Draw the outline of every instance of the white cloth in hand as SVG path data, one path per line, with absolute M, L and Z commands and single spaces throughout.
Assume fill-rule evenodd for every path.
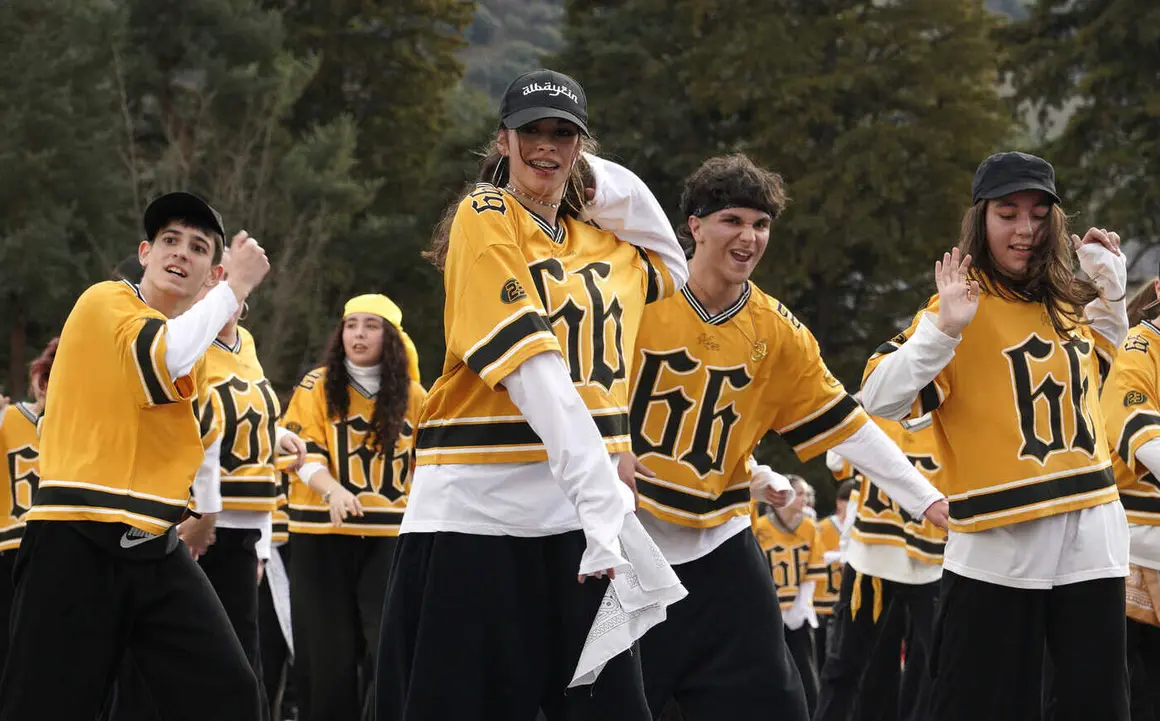
M 816 581 L 808 581 L 800 584 L 797 596 L 792 607 L 783 613 L 783 624 L 791 630 L 797 630 L 807 623 L 813 628 L 818 628 L 818 623 L 815 610 L 813 606 L 813 598 L 816 585 Z
M 776 496 L 779 492 L 789 492 L 784 505 L 792 503 L 796 495 L 792 485 L 788 478 L 772 470 L 768 465 L 752 465 L 753 476 L 750 487 L 752 499 L 774 505 Z
M 616 577 L 610 582 L 585 642 L 569 688 L 592 684 L 609 660 L 627 650 L 652 627 L 666 619 L 668 606 L 684 598 L 688 592 L 634 513 L 625 516 L 619 538 L 621 554 L 628 562 L 615 568 Z

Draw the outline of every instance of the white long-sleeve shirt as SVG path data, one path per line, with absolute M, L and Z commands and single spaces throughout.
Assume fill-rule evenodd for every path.
M 1096 579 L 1127 575 L 1129 535 L 1122 505 L 1116 502 L 973 533 L 950 532 L 944 555 L 944 568 L 964 577 L 1014 588 L 1039 589 Z M 919 393 L 949 364 L 961 338 L 951 338 L 942 332 L 928 315 L 924 315 L 914 333 L 898 350 L 883 358 L 862 386 L 862 403 L 874 415 L 898 420 L 906 416 Z M 1093 329 L 1118 346 L 1125 339 L 1128 327 L 1123 297 L 1126 284 L 1126 260 L 1099 245 L 1085 245 L 1077 251 L 1082 269 L 1100 289 L 1104 296 L 1084 308 Z

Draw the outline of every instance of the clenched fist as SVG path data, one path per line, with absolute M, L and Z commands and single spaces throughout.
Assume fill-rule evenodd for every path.
M 230 246 L 223 258 L 223 265 L 228 284 L 241 303 L 261 282 L 270 269 L 269 261 L 264 250 L 256 240 L 243 230 L 233 236 Z

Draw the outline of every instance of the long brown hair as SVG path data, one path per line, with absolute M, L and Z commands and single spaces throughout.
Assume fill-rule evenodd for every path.
M 1135 326 L 1145 320 L 1154 320 L 1160 313 L 1160 304 L 1157 304 L 1157 293 L 1155 289 L 1155 279 L 1150 279 L 1140 287 L 1127 304 L 1128 324 L 1130 328 Z
M 59 342 L 59 337 L 54 337 L 49 342 L 41 353 L 30 365 L 30 380 L 33 384 L 37 384 L 42 392 L 46 391 L 49 380 L 51 369 L 53 365 Z
M 430 262 L 442 272 L 444 268 L 450 239 L 451 228 L 458 208 L 463 199 L 473 191 L 479 183 L 487 183 L 499 188 L 505 186 L 510 178 L 510 160 L 501 153 L 497 137 L 480 153 L 481 159 L 477 179 L 469 183 L 444 210 L 436 227 L 430 244 L 422 253 L 422 257 Z M 593 187 L 594 180 L 591 168 L 581 154 L 569 176 L 557 217 L 580 217 L 586 204 L 585 188 Z M 596 141 L 590 137 L 580 135 L 580 152 L 596 154 L 598 148 Z
M 398 437 L 402 430 L 410 396 L 409 360 L 400 334 L 391 323 L 383 319 L 383 345 L 380 363 L 380 385 L 375 398 L 370 431 L 363 443 L 375 452 L 391 458 Z M 345 363 L 346 356 L 343 340 L 344 320 L 340 320 L 329 344 L 326 359 L 325 393 L 328 417 L 345 423 L 350 410 L 349 376 Z
M 1043 303 L 1052 327 L 1061 338 L 1067 338 L 1076 327 L 1087 324 L 1083 308 L 1101 295 L 1097 285 L 1075 275 L 1075 252 L 1069 233 L 1067 216 L 1057 204 L 1052 206 L 1045 225 L 1041 227 L 1042 240 L 1033 248 L 1025 279 L 1014 279 L 1000 272 L 990 252 L 987 239 L 986 213 L 989 200 L 981 200 L 969 209 L 963 218 L 958 246 L 961 252 L 970 254 L 973 258 L 970 274 L 990 292 L 1007 300 Z

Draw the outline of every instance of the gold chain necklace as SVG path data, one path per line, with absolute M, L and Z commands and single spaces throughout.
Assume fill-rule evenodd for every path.
M 510 182 L 505 185 L 504 189 L 510 193 L 523 201 L 541 205 L 553 209 L 559 209 L 561 202 L 554 203 L 534 198 L 527 194 L 516 188 L 513 183 Z
M 751 345 L 751 360 L 757 362 L 765 358 L 768 352 L 767 343 L 762 339 L 756 339 L 745 332 L 742 324 L 738 322 L 734 322 L 735 327 L 740 331 L 745 338 Z M 751 306 L 746 301 L 746 305 L 755 337 L 758 333 Z M 701 286 L 690 278 L 689 283 L 693 285 L 704 297 L 708 298 L 711 296 Z M 729 320 L 736 321 L 736 314 Z

